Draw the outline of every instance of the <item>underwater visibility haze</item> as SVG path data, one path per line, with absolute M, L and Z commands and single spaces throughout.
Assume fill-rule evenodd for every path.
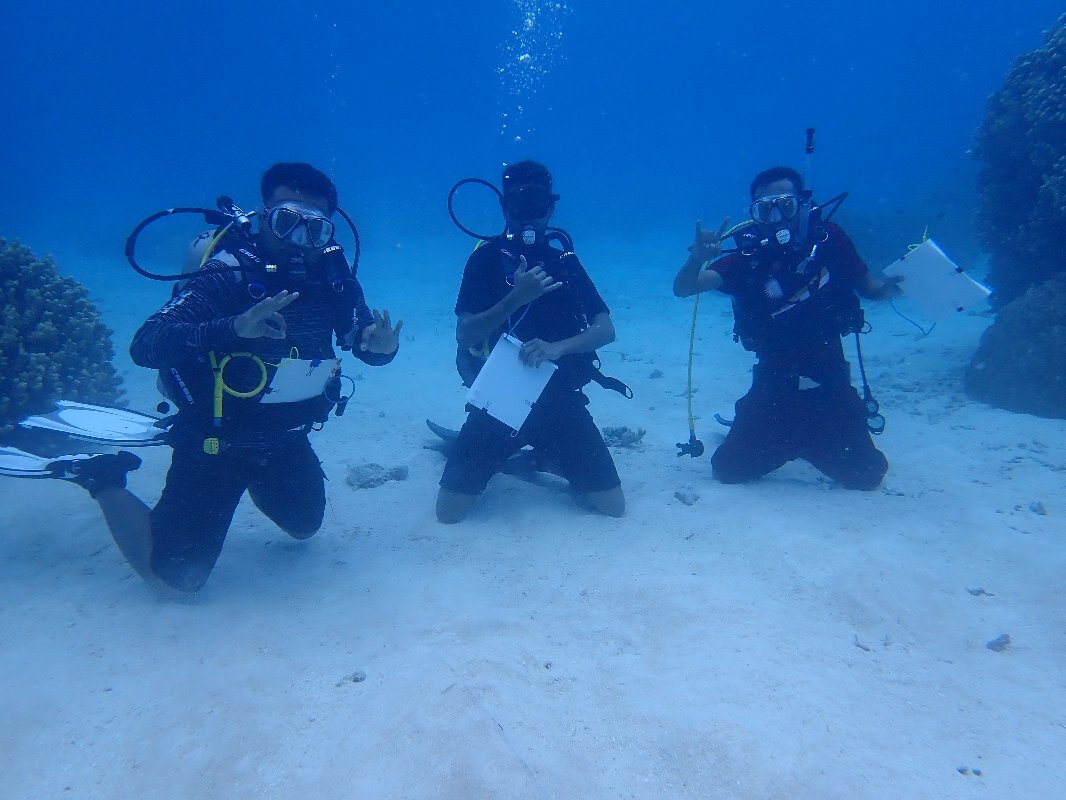
M 278 7 L 190 2 L 178 9 L 155 3 L 71 5 L 52 0 L 23 7 L 9 18 L 7 58 L 0 93 L 7 115 L 1 233 L 44 251 L 116 253 L 131 225 L 155 208 L 206 203 L 221 192 L 253 204 L 256 177 L 266 164 L 301 159 L 327 170 L 371 241 L 392 242 L 449 232 L 442 200 L 452 182 L 472 174 L 496 180 L 501 162 L 532 156 L 551 166 L 565 200 L 558 210 L 575 229 L 616 239 L 681 230 L 696 216 L 738 211 L 751 174 L 772 163 L 802 164 L 803 130 L 819 129 L 814 185 L 823 192 L 852 191 L 849 207 L 883 214 L 933 193 L 944 180 L 954 180 L 951 200 L 964 207 L 970 200 L 968 150 L 985 104 L 1015 57 L 1037 45 L 1059 10 L 1054 2 L 938 4 L 911 2 L 868 6 L 834 0 L 729 6 L 680 2 L 630 4 L 460 0 L 452 3 L 305 3 Z

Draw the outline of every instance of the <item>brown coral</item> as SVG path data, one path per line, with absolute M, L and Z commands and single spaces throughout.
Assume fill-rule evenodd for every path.
M 978 179 L 980 199 L 977 228 L 993 259 L 987 282 L 994 288 L 992 303 L 998 308 L 1066 269 L 1061 240 L 1066 224 L 1066 15 L 1062 16 L 1042 47 L 1018 59 L 999 90 L 990 99 L 975 144 L 975 154 L 982 164 Z
M 1066 273 L 1030 290 L 1000 310 L 995 324 L 985 332 L 978 350 L 966 374 L 966 388 L 969 394 L 981 401 L 1013 411 L 1057 418 L 1066 418 L 1066 373 L 1062 370 L 1066 360 Z
M 101 320 L 99 310 L 88 298 L 86 289 L 71 278 L 60 275 L 51 258 L 37 259 L 26 246 L 0 238 L 0 431 L 8 429 L 23 416 L 48 410 L 58 398 L 90 403 L 113 404 L 121 398 L 120 382 L 111 363 L 114 352 L 111 341 L 112 332 Z

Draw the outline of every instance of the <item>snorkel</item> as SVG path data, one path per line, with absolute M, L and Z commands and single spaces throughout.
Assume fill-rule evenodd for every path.
M 848 196 L 848 192 L 844 192 L 819 205 L 814 205 L 812 201 L 812 166 L 815 147 L 815 128 L 806 128 L 805 157 L 804 171 L 806 188 L 801 204 L 800 230 L 809 235 L 813 233 L 817 241 L 814 248 L 829 237 L 826 226 Z M 880 414 L 880 405 L 873 395 L 867 377 L 862 352 L 860 335 L 872 329 L 860 314 L 860 323 L 850 330 L 842 331 L 842 335 L 854 334 L 857 360 L 859 368 L 863 393 L 862 397 L 867 427 L 871 434 L 876 435 L 883 433 L 886 423 L 884 416 Z
M 815 149 L 815 127 L 808 127 L 805 132 L 804 161 L 804 190 L 800 192 L 800 204 L 798 224 L 797 228 L 799 240 L 797 246 L 802 247 L 808 237 L 810 230 L 813 200 L 813 156 Z
M 802 247 L 809 242 L 819 244 L 828 238 L 826 226 L 848 196 L 848 192 L 843 192 L 820 204 L 815 204 L 813 200 L 813 158 L 815 150 L 815 128 L 809 127 L 805 131 L 804 163 L 804 178 L 805 188 L 800 194 L 800 206 L 797 247 Z

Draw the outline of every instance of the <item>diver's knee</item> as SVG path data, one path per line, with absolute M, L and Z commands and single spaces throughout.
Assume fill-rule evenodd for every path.
M 476 500 L 477 495 L 466 495 L 442 488 L 438 495 L 436 505 L 436 516 L 438 521 L 444 524 L 454 524 L 463 520 Z
M 736 452 L 731 449 L 725 450 L 720 446 L 711 456 L 712 477 L 719 482 L 725 484 L 740 484 L 755 480 L 762 476 L 765 472 L 760 470 L 743 458 L 739 458 Z
M 161 599 L 179 599 L 199 592 L 206 584 L 212 572 L 212 567 L 206 567 L 187 565 L 179 570 L 167 570 L 165 576 L 153 571 L 151 576 L 146 578 L 146 582 Z
M 285 514 L 272 513 L 268 515 L 288 536 L 296 540 L 307 540 L 316 534 L 320 529 L 323 521 L 325 506 L 324 501 L 321 506 L 312 506 L 302 509 L 293 509 Z
M 712 462 L 712 477 L 720 483 L 733 485 L 745 483 L 756 479 L 761 476 L 755 473 L 751 470 L 744 470 L 733 465 Z
M 862 465 L 843 477 L 839 482 L 847 489 L 862 491 L 872 491 L 879 488 L 888 470 L 888 461 L 883 453 L 875 449 Z
M 618 519 L 624 515 L 626 506 L 624 493 L 620 486 L 609 490 L 585 493 L 584 499 L 599 513 Z
M 712 468 L 712 478 L 721 483 L 726 484 L 738 484 L 744 482 L 743 479 L 719 468 Z
M 620 518 L 624 516 L 626 508 L 625 497 L 620 495 L 616 500 L 612 500 L 596 508 L 600 513 L 613 518 Z
M 882 483 L 888 468 L 881 470 L 873 470 L 869 472 L 852 475 L 841 481 L 841 484 L 847 489 L 861 491 L 873 491 L 879 488 Z
M 315 535 L 320 529 L 320 523 L 312 527 L 289 527 L 283 528 L 284 532 L 293 539 L 301 541 L 309 539 Z

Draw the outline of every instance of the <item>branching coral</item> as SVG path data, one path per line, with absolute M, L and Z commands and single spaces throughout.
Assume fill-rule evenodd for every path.
M 1066 227 L 1066 15 L 1062 15 L 1043 46 L 1017 60 L 1000 89 L 990 99 L 975 144 L 975 153 L 982 165 L 978 180 L 980 203 L 977 228 L 984 244 L 992 253 L 992 266 L 987 280 L 995 290 L 991 301 L 998 308 L 1066 269 L 1061 236 Z
M 98 308 L 88 299 L 86 289 L 71 278 L 59 275 L 55 264 L 50 258 L 38 259 L 25 246 L 0 238 L 0 433 L 24 415 L 48 410 L 59 398 L 91 403 L 114 403 L 121 397 L 120 382 L 111 363 L 113 352 L 111 332 L 101 320 Z

